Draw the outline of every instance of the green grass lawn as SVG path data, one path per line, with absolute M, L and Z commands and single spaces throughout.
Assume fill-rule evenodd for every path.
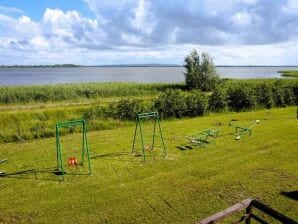
M 56 164 L 55 138 L 19 143 L 0 144 L 0 158 L 7 158 L 9 162 L 0 164 L 0 169 L 9 173 L 28 171 L 23 173 L 0 178 L 0 223 L 193 223 L 249 197 L 258 199 L 275 209 L 298 221 L 298 210 L 297 201 L 283 196 L 280 192 L 289 192 L 297 190 L 298 178 L 297 162 L 298 154 L 298 120 L 296 116 L 296 106 L 283 109 L 261 110 L 263 111 L 211 115 L 197 118 L 167 121 L 161 123 L 164 133 L 168 154 L 167 158 L 162 157 L 160 141 L 157 141 L 157 150 L 147 152 L 148 156 L 147 162 L 143 164 L 142 157 L 130 155 L 134 126 L 110 130 L 88 133 L 91 153 L 92 175 L 73 175 L 77 172 L 83 172 L 87 170 L 66 167 L 68 172 L 73 173 L 65 175 L 65 181 L 60 181 L 62 176 L 55 176 L 50 172 Z M 189 145 L 185 136 L 210 127 L 220 129 L 220 135 L 214 144 L 207 147 L 182 150 L 176 147 Z M 234 129 L 228 126 L 231 119 L 236 119 L 239 124 L 247 127 L 257 119 L 261 122 L 253 128 L 252 137 L 243 136 L 239 141 L 235 141 Z M 80 133 L 61 137 L 64 151 L 75 147 L 81 142 Z M 144 126 L 146 144 L 150 144 L 150 123 Z M 140 139 L 138 138 L 138 146 L 140 150 Z M 67 158 L 65 154 L 64 158 L 65 164 Z

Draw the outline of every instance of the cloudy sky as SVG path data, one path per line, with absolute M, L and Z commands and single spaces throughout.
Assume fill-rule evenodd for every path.
M 208 52 L 214 60 L 216 65 L 298 65 L 298 0 L 0 0 L 0 65 L 23 64 L 56 64 L 69 63 L 87 65 L 120 64 L 157 63 L 172 64 L 182 64 L 185 56 L 193 49 Z

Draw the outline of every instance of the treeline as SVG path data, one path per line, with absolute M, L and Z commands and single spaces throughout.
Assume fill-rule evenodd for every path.
M 32 86 L 8 86 L 0 87 L 0 104 L 24 103 L 41 102 L 55 102 L 67 100 L 84 99 L 93 99 L 106 97 L 141 96 L 158 94 L 159 92 L 169 88 L 174 89 L 179 89 L 184 88 L 184 84 L 148 84 L 126 83 L 89 83 L 85 84 L 64 84 L 54 85 Z
M 136 114 L 140 112 L 158 111 L 163 119 L 202 116 L 209 113 L 227 111 L 245 111 L 264 108 L 283 107 L 298 104 L 298 81 L 281 80 L 261 81 L 257 80 L 243 81 L 229 81 L 229 80 L 216 87 L 212 93 L 203 93 L 197 90 L 187 91 L 175 88 L 167 88 L 150 101 L 146 101 L 137 99 L 123 99 L 119 101 L 100 106 L 60 108 L 52 109 L 45 109 L 37 111 L 17 112 L 0 112 L 0 142 L 14 142 L 40 138 L 51 137 L 55 135 L 55 131 L 54 127 L 57 121 L 61 121 L 82 118 L 88 120 L 88 127 L 89 131 L 94 131 L 117 128 L 129 125 L 134 121 Z M 72 131 L 67 129 L 61 134 L 66 134 Z
M 0 68 L 65 68 L 80 67 L 84 67 L 86 66 L 71 64 L 57 64 L 53 65 L 0 65 Z

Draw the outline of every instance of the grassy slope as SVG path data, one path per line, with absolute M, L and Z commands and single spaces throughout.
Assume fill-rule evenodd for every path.
M 297 220 L 298 216 L 297 202 L 281 195 L 281 191 L 292 191 L 297 190 L 298 122 L 296 118 L 296 107 L 234 114 L 207 116 L 199 118 L 168 121 L 162 122 L 169 156 L 166 160 L 158 155 L 149 158 L 146 164 L 141 163 L 141 157 L 136 157 L 120 152 L 130 152 L 131 146 L 133 127 L 129 127 L 113 130 L 89 133 L 89 139 L 92 157 L 93 176 L 67 175 L 64 182 L 59 181 L 60 177 L 46 172 L 29 173 L 0 178 L 0 223 L 120 223 L 193 223 L 248 197 L 257 198 L 283 213 Z M 0 169 L 13 172 L 31 169 L 38 169 L 55 166 L 55 138 L 16 144 L 0 144 L 0 158 L 9 158 L 9 163 L 0 165 Z M 185 136 L 195 131 L 204 129 L 209 127 L 220 128 L 221 134 L 215 145 L 191 150 L 178 150 L 177 146 L 186 144 Z M 227 125 L 231 119 L 238 119 L 240 124 L 249 125 L 256 119 L 261 119 L 260 124 L 254 128 L 252 138 L 243 137 L 240 141 L 234 141 L 233 129 Z M 79 135 L 63 137 L 64 145 L 69 144 L 71 148 L 80 139 Z

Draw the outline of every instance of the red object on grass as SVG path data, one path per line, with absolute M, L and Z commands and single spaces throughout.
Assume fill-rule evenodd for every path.
M 74 157 L 69 157 L 68 160 L 68 166 L 74 166 L 78 164 L 77 161 L 78 160 Z

